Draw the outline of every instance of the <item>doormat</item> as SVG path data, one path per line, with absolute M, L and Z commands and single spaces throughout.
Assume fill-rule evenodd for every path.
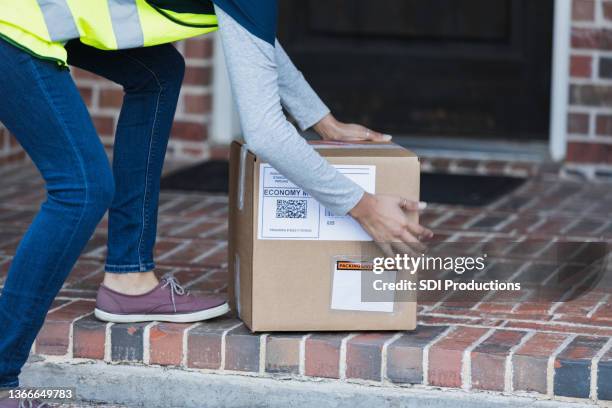
M 432 203 L 473 207 L 485 206 L 512 192 L 525 183 L 527 179 L 514 177 L 500 176 L 470 175 L 435 173 L 423 173 L 421 177 L 421 199 L 428 203 Z
M 430 203 L 467 206 L 472 207 L 485 206 L 510 193 L 523 184 L 527 179 L 513 177 L 499 176 L 464 175 L 437 173 L 422 173 L 421 178 L 421 200 Z M 229 185 L 229 163 L 225 161 L 208 161 L 172 173 L 162 178 L 161 189 L 166 190 L 214 193 L 228 193 Z

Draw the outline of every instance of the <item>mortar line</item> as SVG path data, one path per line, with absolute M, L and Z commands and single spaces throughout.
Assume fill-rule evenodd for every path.
M 150 364 L 150 350 L 151 346 L 150 337 L 150 329 L 155 326 L 161 322 L 154 321 L 144 326 L 143 331 L 143 364 L 148 365 Z
M 586 317 L 588 318 L 592 318 L 595 313 L 604 305 L 609 301 L 610 295 L 611 294 L 607 294 L 587 313 Z
M 429 354 L 431 347 L 432 347 L 448 335 L 456 330 L 458 326 L 449 326 L 437 336 L 429 343 L 423 348 L 423 358 L 422 362 L 423 376 L 423 385 L 429 385 Z
M 213 254 L 219 250 L 227 246 L 226 242 L 225 241 L 221 241 L 217 243 L 216 244 L 216 245 L 201 254 L 191 261 L 194 263 L 197 263 L 201 261 L 207 257 Z
M 471 352 L 479 345 L 492 335 L 498 328 L 491 328 L 486 332 L 482 335 L 474 342 L 468 347 L 466 348 L 462 354 L 462 368 L 461 372 L 462 382 L 462 389 L 468 391 L 472 388 L 471 369 Z
M 189 332 L 196 327 L 202 324 L 200 323 L 202 322 L 197 322 L 187 327 L 183 332 L 182 343 L 182 347 L 181 366 L 183 367 L 187 367 L 188 363 L 188 340 Z
M 598 401 L 598 366 L 601 359 L 612 346 L 612 338 L 610 338 L 604 345 L 601 349 L 594 357 L 591 362 L 590 372 L 591 372 L 590 394 L 590 398 L 594 401 Z
M 227 329 L 222 333 L 221 340 L 221 353 L 220 370 L 223 371 L 225 370 L 226 356 L 226 339 L 228 332 L 235 329 L 239 327 L 244 324 L 241 321 L 233 326 Z
M 303 336 L 302 337 L 300 341 L 299 348 L 299 373 L 301 376 L 305 376 L 305 368 L 306 360 L 305 362 L 306 356 L 305 357 L 306 347 L 306 341 L 312 336 L 312 332 Z
M 532 338 L 538 333 L 534 330 L 532 331 L 528 331 L 521 341 L 514 346 L 510 348 L 509 353 L 505 361 L 505 375 L 504 392 L 514 392 L 513 376 L 514 372 L 513 367 L 512 360 L 515 353 L 517 351 Z
M 554 395 L 554 391 L 555 361 L 559 354 L 579 335 L 576 334 L 571 335 L 561 343 L 549 357 L 547 364 L 547 377 L 546 375 L 547 383 L 547 395 L 552 398 Z
M 358 335 L 358 333 L 352 333 L 342 339 L 340 348 L 339 359 L 339 379 L 346 380 L 347 360 L 347 344 L 350 340 Z
M 266 359 L 266 353 L 267 339 L 269 335 L 270 334 L 263 334 L 259 336 L 259 374 L 261 375 L 265 373 Z
M 66 357 L 70 359 L 74 358 L 74 325 L 76 321 L 87 316 L 93 315 L 93 312 L 89 312 L 85 314 L 84 314 L 73 319 L 70 324 L 69 329 L 68 344 L 68 348 Z
M 104 357 L 104 361 L 108 363 L 112 361 L 112 336 L 111 334 L 114 323 L 110 322 L 106 324 L 105 328 Z
M 388 347 L 400 338 L 404 333 L 400 332 L 394 335 L 386 341 L 383 344 L 381 351 L 381 365 L 380 369 L 381 377 L 381 383 L 386 382 L 387 378 L 387 355 Z
M 63 304 L 51 309 L 47 312 L 47 316 L 48 315 L 52 313 L 70 305 L 77 302 L 77 299 L 70 298 L 66 298 L 70 300 L 67 303 Z M 58 300 L 58 298 L 55 299 Z M 63 300 L 65 299 L 60 299 Z

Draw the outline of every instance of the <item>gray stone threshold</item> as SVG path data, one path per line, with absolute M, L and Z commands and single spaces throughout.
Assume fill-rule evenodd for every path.
M 154 367 L 119 365 L 109 365 L 101 362 L 76 364 L 72 363 L 40 361 L 28 364 L 21 377 L 22 386 L 58 387 L 63 386 L 76 387 L 77 395 L 80 400 L 125 405 L 129 407 L 232 408 L 277 408 L 305 407 L 328 408 L 382 408 L 386 407 L 401 408 L 520 408 L 528 407 L 547 408 L 567 408 L 593 407 L 593 404 L 543 400 L 529 397 L 505 396 L 480 392 L 468 392 L 457 390 L 444 390 L 372 386 L 334 381 L 302 381 L 252 377 L 239 375 L 206 373 Z

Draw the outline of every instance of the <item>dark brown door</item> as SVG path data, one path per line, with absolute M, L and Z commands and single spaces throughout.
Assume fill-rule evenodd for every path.
M 553 21 L 553 0 L 281 0 L 279 35 L 288 52 L 313 86 L 341 119 L 360 122 L 396 135 L 401 134 L 481 137 L 514 140 L 546 139 L 548 135 Z

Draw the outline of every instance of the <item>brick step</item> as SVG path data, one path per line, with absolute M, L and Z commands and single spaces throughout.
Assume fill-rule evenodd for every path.
M 511 393 L 531 392 L 549 396 L 559 396 L 598 400 L 612 400 L 612 342 L 611 337 L 558 332 L 544 332 L 502 327 L 478 327 L 454 324 L 422 325 L 414 332 L 382 333 L 279 333 L 253 334 L 236 318 L 226 317 L 196 324 L 153 323 L 115 324 L 100 322 L 91 313 L 93 301 L 77 300 L 61 306 L 50 313 L 35 345 L 35 353 L 43 355 L 63 356 L 68 359 L 81 359 L 229 372 L 249 373 L 253 375 L 346 380 L 363 380 L 373 384 L 416 384 L 470 390 L 484 390 Z

